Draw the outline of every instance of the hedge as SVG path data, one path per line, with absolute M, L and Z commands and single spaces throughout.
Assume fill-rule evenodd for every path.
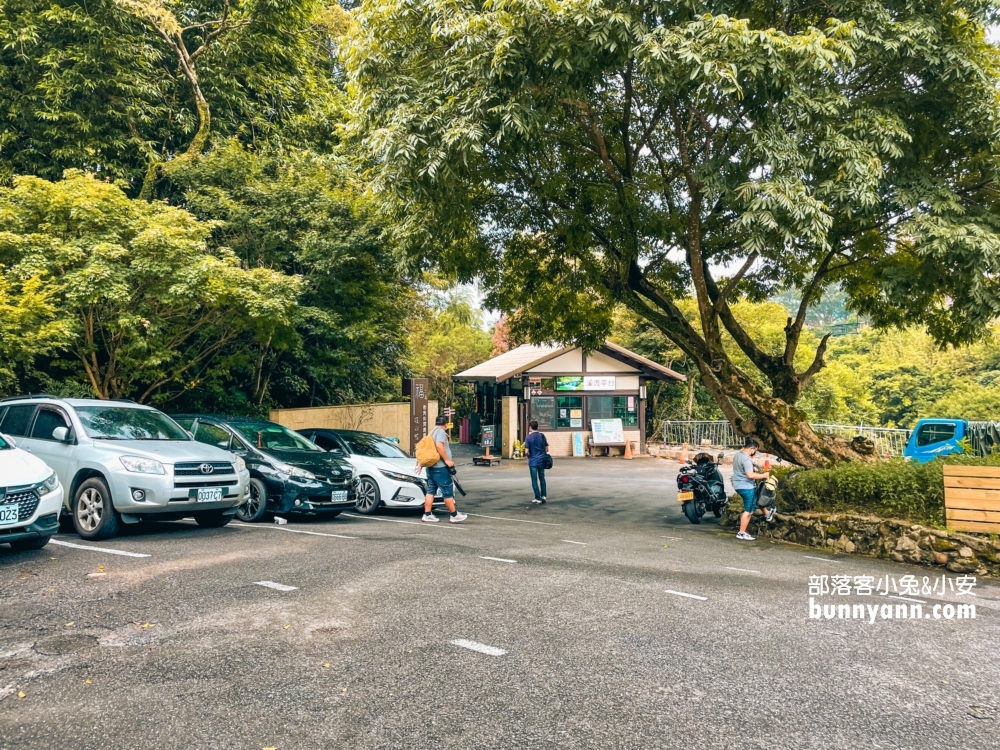
M 870 464 L 858 463 L 845 463 L 829 469 L 793 470 L 778 470 L 779 485 L 777 502 L 780 510 L 824 510 L 856 513 L 909 520 L 926 525 L 943 527 L 945 523 L 943 468 L 945 464 L 1000 466 L 1000 455 L 995 454 L 986 458 L 957 455 L 920 464 L 899 459 Z

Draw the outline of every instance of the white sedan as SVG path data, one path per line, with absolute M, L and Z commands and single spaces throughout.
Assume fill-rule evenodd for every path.
M 44 461 L 17 447 L 11 437 L 0 434 L 0 544 L 8 542 L 15 551 L 40 550 L 58 530 L 60 512 L 63 502 L 63 489 L 55 473 Z
M 343 456 L 352 464 L 359 474 L 359 485 L 357 493 L 357 511 L 364 514 L 374 514 L 379 507 L 398 508 L 422 508 L 427 487 L 424 470 L 396 444 L 377 434 L 363 431 L 311 428 L 296 431 L 321 448 Z

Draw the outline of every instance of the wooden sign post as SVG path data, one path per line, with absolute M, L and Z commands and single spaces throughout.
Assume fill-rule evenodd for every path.
M 428 379 L 422 378 L 403 379 L 403 396 L 410 396 L 410 417 L 409 421 L 410 427 L 409 431 L 410 437 L 410 456 L 415 455 L 416 444 L 429 433 L 428 406 Z

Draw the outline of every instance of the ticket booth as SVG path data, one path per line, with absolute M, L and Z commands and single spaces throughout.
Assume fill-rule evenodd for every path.
M 580 446 L 589 453 L 593 436 L 594 421 L 598 420 L 598 438 L 608 421 L 620 419 L 625 439 L 644 453 L 646 432 L 645 385 L 649 380 L 684 381 L 684 376 L 615 344 L 607 341 L 595 351 L 586 354 L 580 347 L 564 347 L 556 345 L 523 345 L 453 376 L 456 381 L 475 383 L 477 416 L 481 424 L 495 424 L 495 433 L 503 437 L 504 456 L 508 457 L 507 445 L 513 438 L 524 440 L 529 420 L 537 420 L 541 431 L 545 433 L 554 456 L 571 456 L 580 453 Z

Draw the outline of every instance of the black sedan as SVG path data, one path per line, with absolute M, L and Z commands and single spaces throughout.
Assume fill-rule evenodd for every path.
M 358 481 L 357 473 L 347 461 L 320 448 L 299 434 L 274 422 L 250 418 L 181 414 L 172 417 L 193 435 L 196 440 L 228 450 L 245 459 L 251 477 L 246 503 L 237 510 L 237 518 L 246 522 L 258 521 L 268 512 L 284 514 L 291 513 L 321 514 L 325 517 L 333 517 L 345 510 L 353 510 L 356 506 Z

